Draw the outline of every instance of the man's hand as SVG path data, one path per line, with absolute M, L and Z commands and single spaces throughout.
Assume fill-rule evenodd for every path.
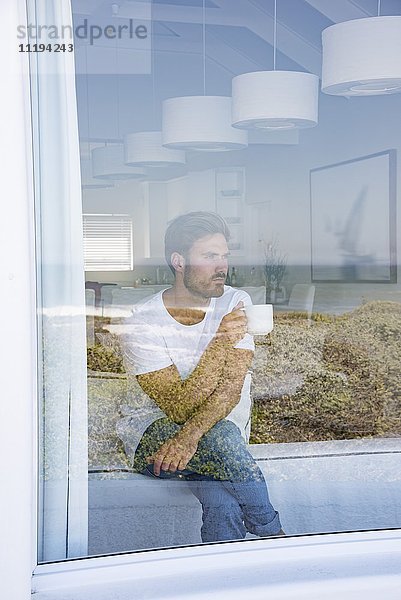
M 156 476 L 160 476 L 160 470 L 175 472 L 178 470 L 184 470 L 196 451 L 200 437 L 195 435 L 190 436 L 180 431 L 172 438 L 163 444 L 155 454 L 147 458 L 148 463 L 153 463 L 153 471 Z
M 216 337 L 225 340 L 230 343 L 230 345 L 234 346 L 245 336 L 247 329 L 247 319 L 243 307 L 243 301 L 239 301 L 232 311 L 224 316 L 216 333 Z

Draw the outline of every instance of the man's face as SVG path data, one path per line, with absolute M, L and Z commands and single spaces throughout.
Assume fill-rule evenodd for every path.
M 228 269 L 228 258 L 229 252 L 226 239 L 223 234 L 219 233 L 205 236 L 194 242 L 185 260 L 183 276 L 183 281 L 186 288 L 195 295 L 205 298 L 220 297 L 224 291 L 224 285 Z

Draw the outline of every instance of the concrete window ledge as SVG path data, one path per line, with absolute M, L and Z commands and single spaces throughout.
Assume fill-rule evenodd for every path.
M 401 459 L 401 438 L 381 438 L 322 442 L 252 446 L 252 451 L 267 479 L 272 500 L 280 512 L 284 528 L 291 534 L 318 533 L 401 527 L 401 471 L 399 467 Z
M 266 477 L 272 502 L 280 513 L 284 530 L 290 535 L 396 528 L 401 526 L 401 472 L 399 468 L 401 456 L 401 440 L 397 438 L 286 444 L 251 445 L 250 449 Z M 138 474 L 117 472 L 108 474 L 96 473 L 90 475 L 89 490 L 89 554 L 94 555 L 200 543 L 201 512 L 199 503 L 183 482 L 154 480 Z

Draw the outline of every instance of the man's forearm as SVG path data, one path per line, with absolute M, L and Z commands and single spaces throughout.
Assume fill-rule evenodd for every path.
M 252 350 L 241 350 L 232 348 L 228 350 L 224 367 L 222 380 L 216 389 L 189 418 L 180 430 L 180 437 L 187 437 L 198 440 L 218 422 L 227 416 L 239 402 L 245 377 L 252 362 L 253 354 Z
M 188 463 L 194 455 L 197 449 L 199 441 L 204 434 L 208 431 L 219 421 L 228 415 L 239 401 L 244 380 L 253 357 L 253 352 L 249 350 L 232 349 L 228 353 L 224 371 L 224 378 L 213 393 L 185 423 L 178 433 L 164 443 L 155 454 L 149 457 L 149 461 L 153 462 L 156 476 L 160 473 L 160 469 L 173 471 L 185 469 Z
M 152 397 L 169 418 L 178 423 L 184 423 L 198 410 L 217 388 L 221 380 L 226 377 L 225 372 L 228 357 L 233 349 L 232 344 L 223 337 L 215 336 L 202 355 L 195 369 L 188 378 L 182 381 L 174 370 L 169 374 L 164 372 L 147 374 L 139 376 L 138 380 L 141 386 L 148 395 Z
M 196 367 L 189 377 L 182 382 L 182 391 L 184 395 L 188 395 L 192 400 L 193 409 L 195 409 L 203 403 L 217 388 L 225 370 L 228 353 L 233 349 L 230 343 L 222 338 L 214 337 L 202 355 Z

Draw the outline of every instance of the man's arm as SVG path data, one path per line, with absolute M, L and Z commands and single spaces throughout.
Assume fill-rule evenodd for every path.
M 213 394 L 209 397 L 189 420 L 184 425 L 181 430 L 184 433 L 199 439 L 219 421 L 225 418 L 234 408 L 239 402 L 245 377 L 251 365 L 254 354 L 253 350 L 239 349 L 234 348 L 229 351 L 223 374 L 223 378 L 220 384 Z
M 231 348 L 228 353 L 223 372 L 223 377 L 218 387 L 212 394 L 187 421 L 176 435 L 164 444 L 160 448 L 153 456 L 149 458 L 149 462 L 153 462 L 154 474 L 159 475 L 161 469 L 173 472 L 184 469 L 196 451 L 198 443 L 202 436 L 213 427 L 216 423 L 224 418 L 229 414 L 239 401 L 244 380 L 253 359 L 253 350 L 248 350 Z
M 147 395 L 151 397 L 170 419 L 179 424 L 186 423 L 214 392 L 218 386 L 222 377 L 226 378 L 225 372 L 228 357 L 234 346 L 244 335 L 246 330 L 246 317 L 240 308 L 243 303 L 239 303 L 231 312 L 224 316 L 214 338 L 209 344 L 191 375 L 187 379 L 182 380 L 175 365 L 138 376 L 138 382 Z

